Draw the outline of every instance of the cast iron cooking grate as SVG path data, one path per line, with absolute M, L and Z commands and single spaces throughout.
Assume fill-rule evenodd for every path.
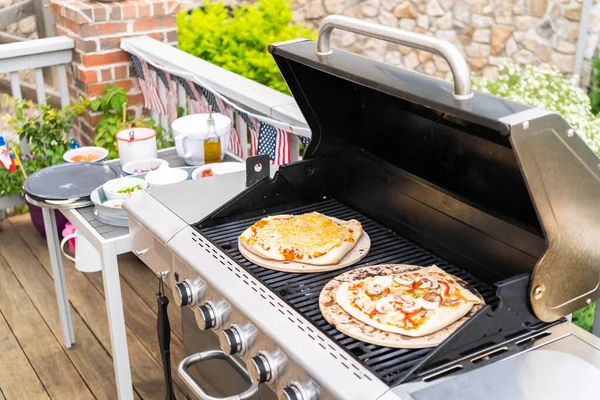
M 389 385 L 398 379 L 432 350 L 431 348 L 421 349 L 396 349 L 369 344 L 355 339 L 339 332 L 328 323 L 320 313 L 318 299 L 321 290 L 330 279 L 346 271 L 362 266 L 390 263 L 411 264 L 426 266 L 436 264 L 447 272 L 463 279 L 479 291 L 489 305 L 498 302 L 494 288 L 415 244 L 336 200 L 328 200 L 319 203 L 277 212 L 277 214 L 298 214 L 315 211 L 344 220 L 355 219 L 360 221 L 372 242 L 369 254 L 356 265 L 341 270 L 315 274 L 305 274 L 287 273 L 265 269 L 246 260 L 238 251 L 237 238 L 245 229 L 261 217 L 256 217 L 240 220 L 200 230 L 203 235 L 226 252 L 229 256 L 311 322 L 325 334 L 358 360 L 380 379 Z

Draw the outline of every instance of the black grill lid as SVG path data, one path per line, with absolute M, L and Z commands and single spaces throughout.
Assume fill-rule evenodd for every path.
M 304 39 L 270 46 L 270 50 L 312 131 L 312 140 L 304 159 L 326 157 L 335 154 L 342 148 L 354 148 L 357 154 L 368 154 L 434 185 L 465 204 L 526 229 L 546 242 L 546 247 L 533 268 L 529 295 L 536 316 L 544 321 L 553 321 L 578 309 L 600 296 L 600 209 L 597 205 L 600 197 L 599 160 L 560 116 L 476 91 L 470 100 L 458 100 L 453 97 L 453 84 L 394 67 L 337 49 L 329 55 L 317 55 L 317 43 Z

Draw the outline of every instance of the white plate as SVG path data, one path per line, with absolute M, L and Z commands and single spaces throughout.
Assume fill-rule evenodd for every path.
M 201 178 L 201 173 L 206 170 L 211 170 L 213 175 L 223 175 L 231 173 L 245 171 L 246 167 L 245 163 L 235 162 L 224 162 L 222 163 L 216 163 L 203 165 L 192 172 L 192 179 L 197 179 Z

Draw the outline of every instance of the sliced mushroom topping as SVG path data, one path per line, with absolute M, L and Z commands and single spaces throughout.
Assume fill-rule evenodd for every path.
M 394 310 L 394 306 L 393 297 L 391 300 L 390 298 L 386 296 L 386 297 L 379 299 L 375 304 L 375 308 L 377 312 L 383 314 Z
M 380 284 L 376 282 L 369 282 L 367 285 L 367 291 L 369 295 L 378 295 L 382 293 L 384 289 L 383 285 Z
M 415 299 L 416 298 L 412 295 L 408 294 L 402 294 L 396 298 L 402 302 L 414 303 Z
M 424 297 L 423 295 L 423 299 L 432 302 L 438 302 L 438 303 L 442 301 L 442 296 L 434 292 L 428 292 Z
M 415 280 L 414 276 L 413 276 L 409 274 L 401 274 L 403 275 L 398 275 L 394 276 L 393 281 L 401 285 L 406 286 L 412 285 Z
M 417 311 L 421 309 L 421 306 L 416 301 L 414 302 L 406 302 L 402 303 L 401 308 L 401 310 L 405 313 L 412 313 Z
M 375 309 L 375 302 L 370 300 L 365 300 L 362 305 L 363 312 L 370 313 Z
M 428 288 L 435 289 L 439 287 L 439 285 L 437 279 L 433 277 L 429 276 L 424 276 L 420 278 L 421 283 L 420 288 Z
M 423 298 L 417 299 L 417 303 L 423 308 L 430 310 L 439 308 L 441 300 L 441 296 L 435 293 L 431 292 L 426 294 Z
M 417 300 L 419 301 L 418 302 L 419 306 L 427 310 L 432 310 L 436 309 L 440 307 L 440 303 L 438 302 L 430 302 L 421 298 Z

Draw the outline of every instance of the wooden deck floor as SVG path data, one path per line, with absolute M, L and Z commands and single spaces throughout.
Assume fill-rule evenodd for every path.
M 101 273 L 80 273 L 69 260 L 64 260 L 66 278 L 76 340 L 76 344 L 69 350 L 63 344 L 46 241 L 41 238 L 31 223 L 28 214 L 0 221 L 0 400 L 41 399 L 117 399 Z M 164 399 L 164 383 L 156 332 L 156 297 L 157 281 L 152 272 L 131 253 L 119 257 L 120 273 L 133 383 L 136 399 Z M 175 367 L 183 357 L 180 311 L 172 302 L 169 308 L 172 331 L 171 349 L 172 363 Z M 176 398 L 185 398 L 181 390 L 182 384 L 176 379 Z

